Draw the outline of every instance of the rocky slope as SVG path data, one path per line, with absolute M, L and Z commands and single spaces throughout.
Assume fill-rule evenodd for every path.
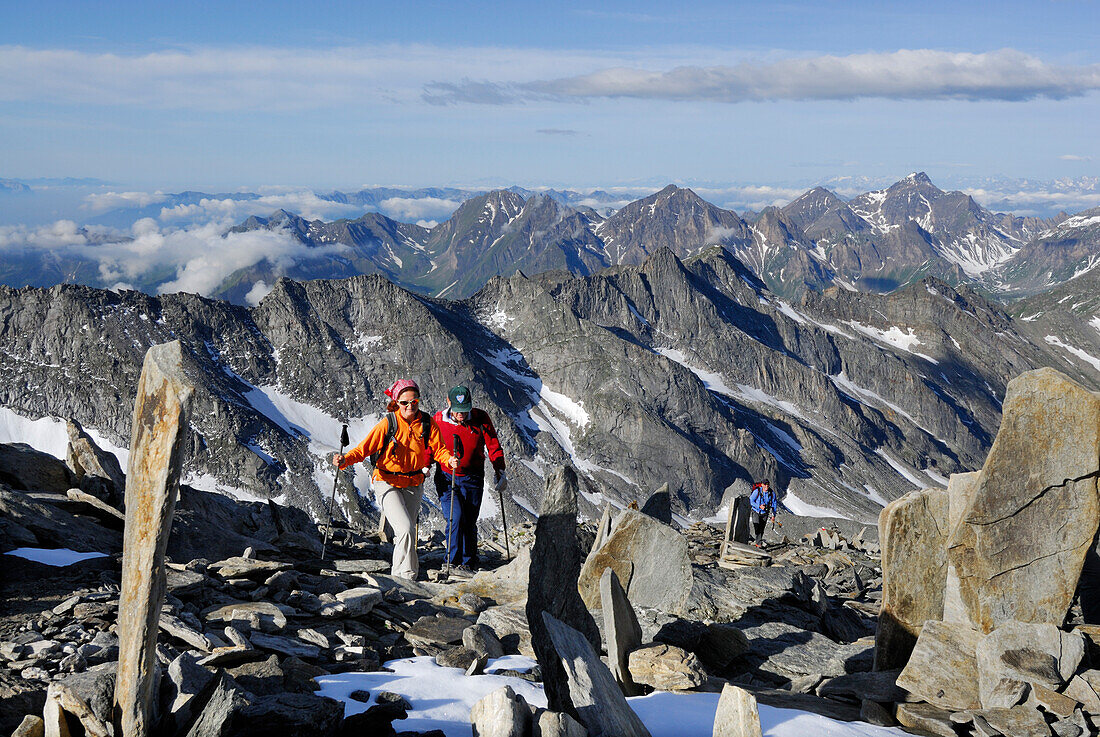
M 832 289 L 791 304 L 772 293 L 728 251 L 714 247 L 686 264 L 664 249 L 637 266 L 617 267 L 583 279 L 562 274 L 494 280 L 468 301 L 427 299 L 374 276 L 300 283 L 283 280 L 253 309 L 184 294 L 159 297 L 72 287 L 0 289 L 0 427 L 14 437 L 33 432 L 28 422 L 51 416 L 75 418 L 120 448 L 127 447 L 131 405 L 141 359 L 149 345 L 180 338 L 197 385 L 187 477 L 194 486 L 283 501 L 321 517 L 334 480 L 323 456 L 337 447 L 340 422 L 349 422 L 356 442 L 382 414 L 384 389 L 395 377 L 411 375 L 420 382 L 428 409 L 439 408 L 450 385 L 468 383 L 501 432 L 513 479 L 507 513 L 524 517 L 537 507 L 546 466 L 570 464 L 582 474 L 582 513 L 592 517 L 604 499 L 623 505 L 670 481 L 675 512 L 683 518 L 712 515 L 734 481 L 767 476 L 777 479 L 791 508 L 872 520 L 886 501 L 982 461 L 999 421 L 999 402 L 1008 379 L 1029 368 L 1056 365 L 1089 386 L 1098 385 L 1093 365 L 1034 335 L 1039 324 L 1017 321 L 974 293 L 930 280 L 886 297 Z M 343 475 L 340 497 L 348 517 L 376 514 Z M 353 485 L 365 492 L 366 472 L 358 470 Z

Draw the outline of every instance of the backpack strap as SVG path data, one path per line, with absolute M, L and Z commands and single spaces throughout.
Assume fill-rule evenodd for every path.
M 429 448 L 430 434 L 432 423 L 432 418 L 427 412 L 421 411 L 420 416 L 422 428 L 422 436 L 423 446 L 426 450 Z
M 397 422 L 396 416 L 394 412 L 387 412 L 386 416 L 387 424 L 387 428 L 382 447 L 378 452 L 370 456 L 371 463 L 376 466 L 378 461 L 382 458 L 391 445 L 395 437 Z

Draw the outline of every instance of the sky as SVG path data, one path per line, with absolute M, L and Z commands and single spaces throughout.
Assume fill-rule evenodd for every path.
M 367 185 L 608 187 L 643 184 L 804 183 L 840 177 L 897 178 L 924 170 L 938 183 L 998 176 L 1042 181 L 1100 174 L 1100 45 L 1100 1 L 1044 0 L 1025 2 L 735 2 L 469 3 L 439 2 L 0 2 L 0 178 L 93 177 L 133 189 L 228 191 L 272 185 L 348 190 Z

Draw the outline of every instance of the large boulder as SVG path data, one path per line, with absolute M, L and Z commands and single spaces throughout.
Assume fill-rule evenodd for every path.
M 922 700 L 937 708 L 955 711 L 977 709 L 981 707 L 979 696 L 976 648 L 982 637 L 981 633 L 964 624 L 928 621 L 921 631 L 909 661 L 896 680 L 897 685 Z
M 474 737 L 525 737 L 529 734 L 532 717 L 531 709 L 523 697 L 516 694 L 509 685 L 491 692 L 475 703 L 471 710 L 470 719 Z
M 949 508 L 947 530 L 948 544 L 962 521 L 964 512 L 968 509 L 979 488 L 981 475 L 980 471 L 966 473 L 952 474 L 949 480 L 947 490 Z M 960 593 L 958 573 L 948 554 L 946 583 L 943 598 L 943 621 L 971 623 Z
M 76 420 L 70 418 L 67 423 L 68 444 L 66 452 L 66 463 L 83 489 L 94 479 L 104 482 L 109 488 L 107 501 L 114 506 L 122 506 L 125 483 L 125 477 L 118 460 L 112 453 L 102 450 Z
M 880 514 L 879 525 L 883 577 L 881 610 L 876 639 L 875 668 L 881 670 L 903 667 L 908 660 L 924 622 L 942 619 L 947 574 L 948 492 L 941 489 L 926 489 L 911 492 L 887 505 Z
M 63 494 L 75 484 L 71 473 L 64 463 L 47 453 L 36 450 L 30 446 L 22 443 L 12 444 L 0 443 L 0 483 L 4 483 L 18 490 L 51 492 Z
M 581 565 L 582 553 L 577 540 L 578 482 L 575 472 L 571 468 L 563 467 L 548 476 L 531 555 L 528 595 L 525 609 L 531 633 L 532 646 L 542 669 L 544 685 L 549 709 L 578 717 L 570 700 L 571 693 L 564 668 L 544 623 L 544 615 L 548 614 L 584 636 L 594 649 L 599 650 L 601 641 L 599 629 L 578 593 L 577 582 Z
M 242 689 L 233 678 L 222 672 L 209 699 L 187 733 L 187 737 L 261 737 L 273 734 L 291 734 L 303 737 L 328 737 L 335 733 L 343 720 L 344 704 L 336 700 L 311 694 L 285 693 L 261 696 Z
M 717 705 L 712 734 L 716 737 L 762 737 L 762 730 L 756 698 L 752 694 L 737 686 L 726 683 L 723 688 Z
M 606 568 L 601 578 L 600 587 L 608 663 L 612 673 L 622 689 L 625 696 L 641 696 L 642 690 L 631 678 L 628 659 L 631 652 L 642 645 L 641 627 L 633 608 L 614 571 Z
M 581 570 L 579 584 L 582 597 L 590 609 L 600 608 L 599 580 L 606 568 L 612 569 L 622 583 L 630 600 L 635 606 L 648 607 L 675 614 L 683 614 L 692 589 L 692 572 L 686 537 L 650 516 L 631 510 L 624 510 L 619 516 L 610 535 L 599 548 L 588 556 Z
M 976 657 L 980 700 L 983 708 L 1008 708 L 1016 705 L 1027 694 L 1028 684 L 1038 684 L 1058 690 L 1073 676 L 1085 653 L 1084 637 L 1078 632 L 1065 632 L 1050 624 L 1007 622 L 982 639 L 976 648 Z
M 1100 395 L 1089 391 L 1054 369 L 1045 368 L 1023 374 L 1009 383 L 1004 403 L 1002 425 L 981 472 L 979 485 L 950 541 L 949 556 L 958 574 L 960 596 L 970 621 L 986 633 L 1007 621 L 1062 623 L 1075 591 L 1085 555 L 1093 541 L 1100 521 L 1100 502 L 1097 498 L 1097 475 L 1100 470 Z

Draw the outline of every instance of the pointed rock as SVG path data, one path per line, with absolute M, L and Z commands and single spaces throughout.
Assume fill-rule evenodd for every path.
M 529 734 L 532 715 L 530 707 L 522 696 L 516 694 L 510 686 L 505 686 L 488 694 L 475 703 L 471 711 L 470 718 L 474 737 L 524 737 Z
M 611 674 L 589 642 L 581 633 L 556 619 L 547 612 L 543 612 L 542 619 L 554 650 L 554 655 L 559 661 L 565 674 L 569 697 L 577 715 L 577 720 L 587 728 L 590 737 L 650 737 L 646 727 L 631 709 Z
M 671 502 L 669 485 L 665 483 L 650 496 L 643 505 L 640 511 L 667 525 L 672 525 L 672 519 Z
M 115 695 L 122 735 L 145 735 L 152 729 L 152 703 L 156 681 L 156 661 L 155 652 L 158 623 L 166 585 L 164 559 L 178 492 L 180 470 L 189 430 L 190 406 L 194 388 L 183 372 L 181 344 L 176 342 L 151 347 L 146 355 L 138 387 L 135 405 L 126 492 L 126 516 L 122 570 L 122 588 L 119 605 L 118 628 L 120 653 Z
M 547 613 L 583 634 L 593 648 L 599 649 L 601 640 L 598 627 L 578 593 L 577 584 L 582 555 L 576 537 L 578 483 L 575 471 L 564 466 L 548 477 L 540 514 L 536 527 L 536 538 L 532 548 L 526 614 L 531 633 L 532 646 L 542 669 L 548 708 L 575 716 L 565 673 L 543 622 L 543 614 Z
M 723 688 L 718 702 L 713 729 L 713 737 L 762 737 L 762 729 L 756 699 L 752 694 L 737 686 L 727 683 Z
M 608 660 L 611 672 L 626 697 L 643 694 L 643 689 L 634 682 L 629 672 L 629 654 L 642 645 L 642 631 L 636 615 L 626 593 L 613 570 L 609 568 L 604 570 L 600 583 L 600 589 L 604 626 L 604 633 L 607 643 Z
M 102 450 L 75 419 L 70 418 L 67 422 L 68 444 L 66 452 L 66 462 L 79 483 L 87 476 L 99 478 L 109 481 L 120 502 L 125 488 L 125 477 L 117 458 L 111 453 Z M 109 503 L 116 503 L 113 497 Z

